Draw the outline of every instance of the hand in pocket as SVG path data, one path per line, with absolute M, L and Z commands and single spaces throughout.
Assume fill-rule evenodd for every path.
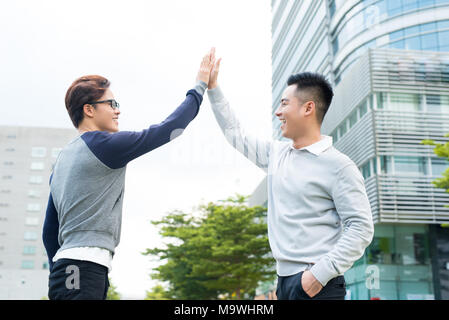
M 301 279 L 301 285 L 305 293 L 311 298 L 312 298 L 318 294 L 323 288 L 321 284 L 314 276 L 309 270 L 307 270 L 303 272 Z

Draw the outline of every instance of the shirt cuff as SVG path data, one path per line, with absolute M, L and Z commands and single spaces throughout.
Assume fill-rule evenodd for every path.
M 334 278 L 338 276 L 335 271 L 330 261 L 325 257 L 324 257 L 309 270 L 314 276 L 322 285 L 323 287 L 326 286 L 329 281 Z
M 207 90 L 208 85 L 204 82 L 200 80 L 198 80 L 194 88 L 202 97 L 204 95 L 206 88 Z
M 218 86 L 213 89 L 209 89 L 208 92 L 208 96 L 211 103 L 216 103 L 224 99 L 224 96 L 219 86 Z

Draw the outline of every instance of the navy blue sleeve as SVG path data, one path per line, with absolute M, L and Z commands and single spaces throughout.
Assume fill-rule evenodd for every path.
M 186 98 L 180 106 L 170 115 L 165 120 L 158 124 L 152 125 L 148 128 L 138 132 L 124 131 L 113 133 L 102 131 L 85 132 L 81 137 L 97 158 L 110 168 L 115 169 L 123 167 L 132 160 L 144 154 L 165 144 L 180 135 L 187 126 L 197 115 L 203 98 L 195 89 L 187 91 Z
M 52 260 L 59 248 L 60 248 L 58 240 L 59 226 L 58 215 L 55 207 L 53 201 L 51 193 L 50 193 L 47 207 L 45 221 L 44 221 L 42 238 L 47 254 L 49 261 L 49 268 L 51 272 L 53 266 L 53 262 Z

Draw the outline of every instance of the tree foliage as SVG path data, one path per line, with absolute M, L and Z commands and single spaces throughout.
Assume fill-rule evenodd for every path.
M 449 161 L 449 142 L 442 144 L 435 143 L 433 140 L 423 140 L 422 143 L 427 145 L 431 145 L 435 146 L 434 151 L 434 152 L 437 156 L 442 157 Z M 447 190 L 445 191 L 449 193 L 449 167 L 442 173 L 443 177 L 439 178 L 438 178 L 432 182 L 437 188 L 441 188 Z M 449 134 L 446 134 L 445 137 L 449 137 Z
M 108 278 L 110 284 L 108 290 L 106 300 L 120 300 L 121 296 L 120 295 L 117 291 L 117 287 L 113 285 L 110 278 L 109 279 Z
M 200 206 L 195 214 L 188 214 L 178 211 L 170 213 L 160 220 L 151 223 L 160 227 L 160 234 L 171 241 L 166 243 L 164 248 L 147 249 L 144 255 L 156 256 L 167 263 L 155 268 L 152 277 L 168 283 L 167 296 L 173 299 L 217 299 L 221 298 L 238 299 L 253 296 L 259 282 L 274 279 L 275 273 L 273 269 L 274 259 L 268 255 L 270 249 L 267 236 L 266 209 L 262 207 L 249 207 L 245 204 L 246 198 L 238 195 L 226 200 Z
M 168 297 L 167 292 L 161 284 L 158 284 L 152 288 L 151 291 L 147 291 L 145 300 L 167 300 L 169 299 L 169 295 Z

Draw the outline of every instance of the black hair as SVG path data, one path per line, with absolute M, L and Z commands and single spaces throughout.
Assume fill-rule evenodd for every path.
M 294 74 L 289 77 L 287 82 L 288 86 L 296 84 L 298 91 L 306 90 L 310 95 L 310 99 L 315 102 L 317 114 L 317 118 L 320 124 L 322 123 L 325 115 L 332 101 L 333 96 L 333 92 L 332 88 L 330 84 L 323 75 L 317 73 L 307 72 L 302 73 Z

